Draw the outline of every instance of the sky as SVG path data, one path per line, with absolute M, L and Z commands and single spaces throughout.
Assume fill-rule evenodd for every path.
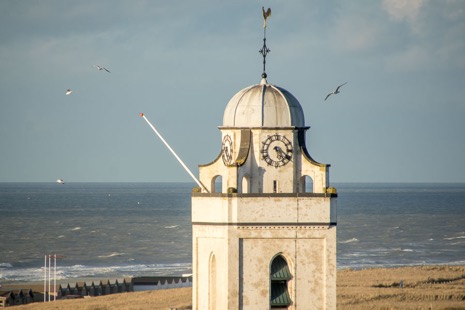
M 194 1 L 34 0 L 2 0 L 0 4 L 0 182 L 55 182 L 59 177 L 68 182 L 192 182 L 191 178 L 139 115 L 142 111 L 194 174 L 198 176 L 198 165 L 212 162 L 221 150 L 221 127 L 225 107 L 234 94 L 246 87 L 259 83 L 262 70 L 263 19 L 262 6 L 271 8 L 272 14 L 267 23 L 267 46 L 271 51 L 267 57 L 268 82 L 291 92 L 302 105 L 308 130 L 306 137 L 308 151 L 317 162 L 330 164 L 330 182 L 465 182 L 465 0 L 399 0 L 359 1 L 330 0 L 260 1 L 243 0 L 229 1 L 200 0 Z M 341 92 L 324 100 L 327 94 L 344 82 Z M 93 65 L 103 66 L 112 72 L 98 71 Z M 70 96 L 64 94 L 68 88 L 74 90 Z

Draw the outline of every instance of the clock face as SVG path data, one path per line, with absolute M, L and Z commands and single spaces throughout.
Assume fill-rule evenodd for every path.
M 263 144 L 261 152 L 262 154 L 262 159 L 270 166 L 278 167 L 286 165 L 292 158 L 292 143 L 283 135 L 275 134 L 270 136 L 264 141 L 261 143 Z
M 225 165 L 230 165 L 232 162 L 232 157 L 233 151 L 232 140 L 230 136 L 229 135 L 225 135 L 227 136 L 224 136 L 222 144 L 222 158 Z

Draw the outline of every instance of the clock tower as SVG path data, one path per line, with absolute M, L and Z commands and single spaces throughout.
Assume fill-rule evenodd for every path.
M 204 187 L 194 189 L 192 197 L 193 253 L 193 309 L 336 309 L 336 191 L 329 183 L 329 165 L 317 162 L 310 156 L 306 143 L 306 132 L 310 127 L 306 126 L 303 110 L 299 102 L 289 91 L 268 82 L 265 70 L 266 55 L 269 51 L 265 37 L 262 52 L 263 58 L 263 73 L 259 83 L 242 89 L 231 98 L 225 109 L 221 130 L 220 152 L 212 162 L 199 166 L 199 178 Z

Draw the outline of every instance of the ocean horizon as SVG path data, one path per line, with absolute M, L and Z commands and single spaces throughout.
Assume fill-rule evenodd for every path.
M 57 279 L 98 278 L 119 278 L 139 276 L 177 276 L 191 272 L 192 253 L 191 204 L 191 191 L 196 183 L 100 182 L 67 182 L 63 184 L 51 182 L 2 182 L 0 186 L 0 283 L 30 282 L 43 281 L 46 255 L 61 255 L 57 260 Z M 465 265 L 465 183 L 331 183 L 338 191 L 337 269 L 428 265 Z

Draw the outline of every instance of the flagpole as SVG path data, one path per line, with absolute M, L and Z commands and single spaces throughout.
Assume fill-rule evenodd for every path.
M 51 282 L 50 284 L 51 280 L 51 255 L 48 255 L 49 259 L 48 277 L 48 302 L 50 302 L 50 298 Z
M 54 301 L 56 301 L 56 291 L 57 293 L 56 288 L 56 262 L 57 256 L 55 253 L 54 258 Z
M 44 299 L 44 303 L 46 300 L 46 289 L 47 273 L 47 255 L 45 255 L 44 258 L 44 294 L 43 292 Z

